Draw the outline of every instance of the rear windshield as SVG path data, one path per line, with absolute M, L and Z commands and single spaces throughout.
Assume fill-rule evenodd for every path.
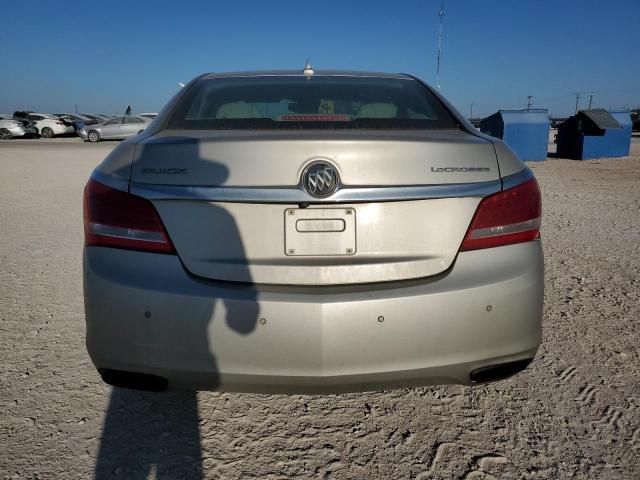
M 168 127 L 178 129 L 210 129 L 237 130 L 270 129 L 448 129 L 459 127 L 456 120 L 437 98 L 421 83 L 413 79 L 336 76 L 315 76 L 308 78 L 300 76 L 253 76 L 202 80 L 192 87 L 177 105 Z

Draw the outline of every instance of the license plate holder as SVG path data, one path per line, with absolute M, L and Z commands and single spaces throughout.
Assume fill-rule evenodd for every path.
M 356 209 L 348 207 L 343 208 L 324 208 L 288 209 L 284 210 L 285 224 L 285 255 L 290 256 L 347 256 L 356 254 Z

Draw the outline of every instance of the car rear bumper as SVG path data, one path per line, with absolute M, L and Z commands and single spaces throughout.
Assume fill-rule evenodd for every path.
M 169 387 L 237 391 L 303 393 L 354 391 L 439 383 L 473 384 L 469 374 L 481 368 L 533 358 L 540 343 L 543 294 L 543 255 L 540 241 L 462 253 L 446 273 L 426 279 L 391 283 L 334 287 L 260 286 L 239 285 L 202 279 L 188 274 L 176 256 L 94 247 L 84 248 L 84 284 L 88 350 L 96 368 L 156 375 L 168 380 Z

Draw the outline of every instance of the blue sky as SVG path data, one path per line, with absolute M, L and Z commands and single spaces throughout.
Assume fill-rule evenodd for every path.
M 157 111 L 183 83 L 203 72 L 281 68 L 302 68 L 308 56 L 316 68 L 360 69 L 412 73 L 435 85 L 439 0 L 403 1 L 330 1 L 187 1 L 31 1 L 4 1 L 0 27 L 0 112 L 27 109 L 42 111 L 72 111 L 77 103 L 80 112 L 122 112 L 130 103 L 135 112 Z M 532 94 L 534 105 L 549 108 L 554 115 L 573 113 L 576 92 L 595 92 L 594 105 L 615 108 L 640 105 L 640 0 L 532 0 L 445 0 L 445 20 L 440 90 L 468 117 L 473 102 L 474 116 L 491 114 L 498 108 L 523 108 Z

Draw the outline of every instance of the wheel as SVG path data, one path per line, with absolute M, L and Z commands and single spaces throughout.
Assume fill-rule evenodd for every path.
M 41 131 L 41 135 L 46 138 L 51 138 L 55 135 L 53 131 L 50 127 L 43 127 Z
M 0 139 L 5 139 L 5 140 L 13 138 L 11 133 L 8 129 L 4 128 L 1 128 L 0 131 Z
M 143 133 L 144 130 L 139 130 L 138 133 L 139 136 L 142 132 Z
M 100 141 L 100 136 L 98 132 L 94 130 L 90 130 L 87 136 L 89 141 L 94 143 Z

